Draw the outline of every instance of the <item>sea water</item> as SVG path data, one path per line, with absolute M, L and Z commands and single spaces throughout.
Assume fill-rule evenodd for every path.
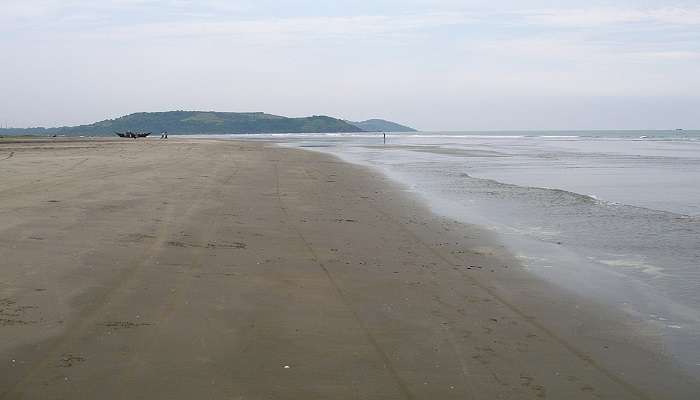
M 376 168 L 423 197 L 434 211 L 462 222 L 479 225 L 494 232 L 528 270 L 540 277 L 577 293 L 606 303 L 658 327 L 667 352 L 700 376 L 700 131 L 636 131 L 596 132 L 509 132 L 391 133 L 385 145 L 381 134 L 328 134 L 247 136 L 333 154 L 344 160 Z

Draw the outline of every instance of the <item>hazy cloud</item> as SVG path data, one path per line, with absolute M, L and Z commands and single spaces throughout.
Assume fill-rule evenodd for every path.
M 678 25 L 700 25 L 700 6 L 691 8 L 658 8 L 646 9 L 624 8 L 558 9 L 554 9 L 524 12 L 525 17 L 533 22 L 568 27 L 576 26 L 581 27 L 597 27 L 605 25 L 638 23 L 649 24 Z
M 383 116 L 428 129 L 463 129 L 553 127 L 581 127 L 588 117 L 600 127 L 640 128 L 698 124 L 688 111 L 699 103 L 700 7 L 692 2 L 651 0 L 589 1 L 575 0 L 553 8 L 550 1 L 398 0 L 320 2 L 309 0 L 272 1 L 174 0 L 3 0 L 0 15 L 0 51 L 7 60 L 0 64 L 0 121 L 20 126 L 81 123 L 134 111 L 181 108 L 233 110 L 261 110 L 292 115 L 324 113 L 354 119 Z M 618 109 L 621 120 L 601 119 L 590 98 Z M 654 115 L 652 104 L 673 100 L 679 112 Z M 543 113 L 548 103 L 559 111 L 566 104 L 568 112 Z M 576 99 L 585 99 L 586 107 L 576 107 Z

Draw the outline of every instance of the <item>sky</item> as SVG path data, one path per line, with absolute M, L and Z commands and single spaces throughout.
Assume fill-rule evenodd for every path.
M 275 1 L 175 0 L 0 0 L 0 124 L 16 127 L 76 125 L 112 118 L 134 112 L 178 110 L 262 111 L 287 116 L 326 115 L 353 120 L 381 117 L 426 130 L 700 129 L 700 1 L 620 0 L 616 1 L 472 0 Z

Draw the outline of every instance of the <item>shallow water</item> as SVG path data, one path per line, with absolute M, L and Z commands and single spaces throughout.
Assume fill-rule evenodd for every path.
M 329 134 L 248 136 L 256 139 L 271 140 L 336 155 L 345 160 L 377 168 L 423 197 L 435 212 L 469 223 L 483 226 L 495 232 L 528 269 L 539 276 L 575 292 L 603 301 L 636 317 L 654 324 L 662 330 L 666 351 L 700 375 L 700 203 L 700 132 L 624 132 L 510 132 L 390 134 L 386 146 L 378 134 Z

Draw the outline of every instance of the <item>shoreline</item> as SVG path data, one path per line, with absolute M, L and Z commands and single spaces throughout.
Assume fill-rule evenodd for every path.
M 645 269 L 639 272 L 661 278 L 665 269 L 653 265 L 664 265 L 661 259 L 635 265 L 633 257 L 618 257 L 601 251 L 595 252 L 595 244 L 586 249 L 586 235 L 571 236 L 570 232 L 557 232 L 551 220 L 547 223 L 534 217 L 518 220 L 517 215 L 505 217 L 499 215 L 500 211 L 512 212 L 514 204 L 505 204 L 494 201 L 492 205 L 478 204 L 484 197 L 460 194 L 462 177 L 450 181 L 442 176 L 456 173 L 454 167 L 447 162 L 432 161 L 443 167 L 445 171 L 427 173 L 411 170 L 422 161 L 411 161 L 409 155 L 397 156 L 391 154 L 386 150 L 424 150 L 432 153 L 436 151 L 404 144 L 373 147 L 367 143 L 347 148 L 339 145 L 308 145 L 301 148 L 335 156 L 344 161 L 380 172 L 416 196 L 432 212 L 488 231 L 494 241 L 506 246 L 509 253 L 518 255 L 518 261 L 539 279 L 548 281 L 568 294 L 575 294 L 587 301 L 594 301 L 606 308 L 614 308 L 621 319 L 633 321 L 634 326 L 645 332 L 652 330 L 659 333 L 653 335 L 663 341 L 653 346 L 682 364 L 682 368 L 690 375 L 695 376 L 700 372 L 699 353 L 694 343 L 697 338 L 698 316 L 691 304 L 678 302 L 678 298 L 668 297 L 650 282 L 620 272 L 621 267 Z M 522 233 L 526 228 L 543 226 L 556 231 L 550 238 L 534 237 Z M 519 186 L 477 177 L 503 187 L 520 188 Z M 653 213 L 681 216 L 669 212 L 643 209 Z M 640 241 L 635 244 L 641 247 L 656 244 Z M 635 206 L 615 204 L 614 207 L 639 208 Z M 586 195 L 556 190 L 577 197 Z M 284 146 L 297 147 L 294 142 L 284 142 Z M 367 149 L 372 156 L 364 156 L 361 149 Z M 542 193 L 551 189 L 534 188 Z M 432 176 L 436 181 L 428 181 L 425 176 Z M 624 231 L 631 237 L 635 232 Z M 558 222 L 565 224 L 566 220 L 560 218 Z M 577 215 L 570 215 L 576 221 Z M 428 170 L 437 168 L 428 166 Z
M 333 397 L 448 398 L 691 398 L 699 387 L 649 346 L 648 340 L 634 323 L 541 281 L 523 270 L 486 231 L 432 214 L 426 206 L 379 173 L 322 154 L 252 142 L 178 138 L 167 141 L 71 140 L 32 150 L 32 144 L 16 144 L 15 155 L 1 165 L 14 171 L 2 177 L 0 215 L 7 220 L 0 229 L 0 245 L 9 250 L 0 291 L 4 313 L 22 314 L 25 322 L 0 325 L 0 353 L 5 359 L 0 366 L 0 398 L 40 398 L 49 396 L 128 397 L 152 391 L 152 397 L 186 398 L 194 395 L 293 398 Z
M 477 218 L 478 222 L 469 222 L 469 218 L 463 219 L 454 200 L 442 199 L 434 193 L 418 190 L 408 177 L 384 165 L 375 165 L 369 161 L 356 157 L 352 154 L 324 150 L 324 146 L 296 146 L 282 141 L 281 147 L 299 149 L 329 156 L 387 178 L 395 186 L 422 205 L 426 212 L 434 214 L 463 225 L 465 229 L 478 232 L 497 248 L 496 252 L 510 264 L 518 264 L 527 277 L 548 287 L 542 290 L 552 292 L 547 295 L 552 302 L 564 298 L 568 299 L 569 310 L 579 314 L 576 318 L 586 320 L 578 325 L 595 325 L 600 322 L 593 316 L 598 313 L 606 315 L 606 322 L 612 326 L 611 331 L 617 331 L 618 339 L 629 340 L 645 351 L 666 359 L 687 376 L 694 376 L 698 370 L 693 357 L 687 357 L 682 361 L 674 357 L 681 355 L 678 348 L 671 351 L 670 346 L 682 341 L 686 343 L 687 348 L 692 349 L 692 337 L 669 338 L 675 326 L 665 318 L 651 319 L 637 309 L 629 306 L 619 308 L 608 300 L 615 298 L 621 304 L 625 304 L 625 295 L 621 293 L 612 294 L 604 292 L 610 289 L 610 284 L 598 278 L 593 279 L 585 274 L 591 271 L 577 270 L 562 271 L 557 278 L 524 264 L 522 257 L 513 256 L 517 253 L 527 252 L 522 243 L 517 246 L 500 231 L 486 228 L 482 224 L 488 224 L 486 217 Z M 650 302 L 659 301 L 659 307 L 667 306 L 671 300 L 658 298 L 658 294 L 645 294 L 642 300 Z M 563 336 L 575 336 L 577 327 L 571 326 L 559 326 L 560 332 Z M 595 272 L 606 278 L 622 279 L 610 271 L 604 271 L 599 269 Z M 567 312 L 567 307 L 561 307 L 557 310 L 549 310 L 554 314 L 563 314 Z M 545 300 L 534 308 L 546 309 L 552 308 Z M 590 308 L 585 312 L 579 313 L 578 309 L 583 305 Z M 673 303 L 675 310 L 683 310 L 685 306 Z M 638 282 L 632 290 L 641 290 L 644 286 Z M 589 279 L 585 284 L 575 283 L 576 279 Z M 633 332 L 633 339 L 625 338 L 625 332 Z M 587 351 L 595 353 L 601 350 L 590 346 Z M 604 288 L 594 287 L 596 283 L 602 283 Z M 507 286 L 501 294 L 507 297 Z M 551 325 L 552 321 L 545 321 L 545 325 Z M 673 317 L 682 318 L 682 313 Z M 603 334 L 598 339 L 606 340 Z M 573 258 L 567 262 L 577 262 Z M 573 277 L 564 277 L 567 273 Z M 600 294 L 600 298 L 591 293 Z M 556 246 L 552 250 L 559 250 Z

